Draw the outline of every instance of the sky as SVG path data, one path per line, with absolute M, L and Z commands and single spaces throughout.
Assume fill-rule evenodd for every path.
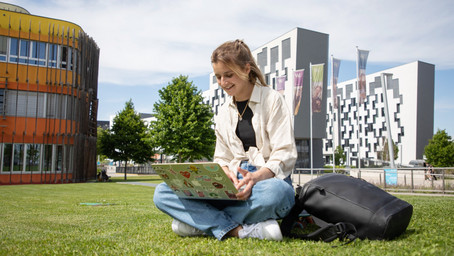
M 253 50 L 297 27 L 329 34 L 329 54 L 342 60 L 339 75 L 339 82 L 355 78 L 356 47 L 370 51 L 366 71 L 369 74 L 419 60 L 435 65 L 435 88 L 434 133 L 439 129 L 445 129 L 450 136 L 454 137 L 454 21 L 454 0 L 359 0 L 355 1 L 341 0 L 284 0 L 280 1 L 270 0 L 110 0 L 3 0 L 27 9 L 31 14 L 70 21 L 78 25 L 95 40 L 100 49 L 98 92 L 98 120 L 109 120 L 110 115 L 115 115 L 123 109 L 126 102 L 131 99 L 137 112 L 148 113 L 153 112 L 153 104 L 159 100 L 158 91 L 179 75 L 186 75 L 202 91 L 209 89 L 209 74 L 212 70 L 209 56 L 217 46 L 228 40 L 243 39 Z

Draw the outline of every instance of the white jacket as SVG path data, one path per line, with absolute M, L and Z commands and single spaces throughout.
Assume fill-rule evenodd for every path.
M 284 179 L 292 173 L 297 157 L 291 113 L 285 102 L 283 96 L 278 92 L 269 87 L 265 86 L 255 85 L 249 102 L 249 106 L 253 112 L 252 125 L 255 132 L 256 142 L 257 147 L 252 147 L 246 152 L 245 152 L 241 141 L 235 133 L 238 121 L 238 115 L 237 108 L 231 97 L 223 104 L 215 121 L 216 127 L 216 145 L 214 157 L 214 162 L 218 163 L 222 166 L 228 166 L 231 171 L 237 174 L 237 168 L 240 164 L 242 160 L 247 160 L 258 168 L 263 166 L 268 168 L 274 173 L 276 178 Z

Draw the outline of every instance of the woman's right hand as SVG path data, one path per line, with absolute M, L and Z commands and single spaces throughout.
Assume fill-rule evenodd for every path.
M 227 166 L 223 166 L 222 168 L 226 174 L 229 179 L 233 182 L 235 186 L 237 185 L 239 181 L 238 180 L 235 174 L 231 171 L 230 170 Z

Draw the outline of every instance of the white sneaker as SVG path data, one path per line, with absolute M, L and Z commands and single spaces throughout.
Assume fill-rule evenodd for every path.
M 271 219 L 263 222 L 247 225 L 242 225 L 243 229 L 239 231 L 238 236 L 239 234 L 239 238 L 254 238 L 270 240 L 280 241 L 283 239 L 281 231 L 279 225 L 276 220 Z
M 189 225 L 174 219 L 172 223 L 172 228 L 173 232 L 180 236 L 184 237 L 187 236 L 200 236 L 204 234 L 203 232 Z

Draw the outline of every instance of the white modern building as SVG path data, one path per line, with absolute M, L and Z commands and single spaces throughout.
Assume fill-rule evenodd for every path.
M 323 75 L 323 95 L 327 94 L 327 72 L 329 37 L 327 34 L 322 33 L 299 28 L 295 28 L 287 33 L 263 45 L 252 51 L 259 67 L 265 76 L 266 82 L 275 89 L 277 84 L 276 78 L 285 75 L 284 89 L 281 90 L 290 109 L 294 109 L 294 72 L 298 70 L 304 69 L 302 96 L 300 105 L 298 107 L 298 112 L 294 117 L 294 124 L 295 136 L 298 154 L 296 168 L 308 168 L 311 166 L 310 159 L 310 120 L 309 75 L 310 63 L 315 64 L 325 63 L 325 71 Z M 326 96 L 323 97 L 321 111 L 312 115 L 313 160 L 313 168 L 322 167 L 324 163 L 323 154 L 323 143 L 322 139 L 326 137 Z M 227 96 L 217 83 L 214 73 L 210 73 L 210 89 L 203 93 L 206 103 L 211 104 L 214 114 L 216 115 L 220 106 L 226 101 Z
M 356 79 L 339 83 L 336 91 L 339 104 L 339 109 L 333 108 L 331 87 L 328 91 L 326 126 L 327 137 L 324 141 L 323 153 L 327 162 L 331 162 L 333 150 L 340 144 L 347 154 L 347 165 L 357 166 L 358 155 L 362 160 L 361 166 L 380 164 L 387 134 L 386 113 L 385 102 L 388 101 L 389 125 L 392 139 L 399 149 L 395 165 L 407 165 L 411 160 L 423 158 L 424 148 L 433 135 L 434 107 L 434 65 L 417 61 L 366 76 L 366 99 L 362 105 L 358 106 Z M 385 99 L 382 81 L 382 73 L 388 74 L 386 95 Z

